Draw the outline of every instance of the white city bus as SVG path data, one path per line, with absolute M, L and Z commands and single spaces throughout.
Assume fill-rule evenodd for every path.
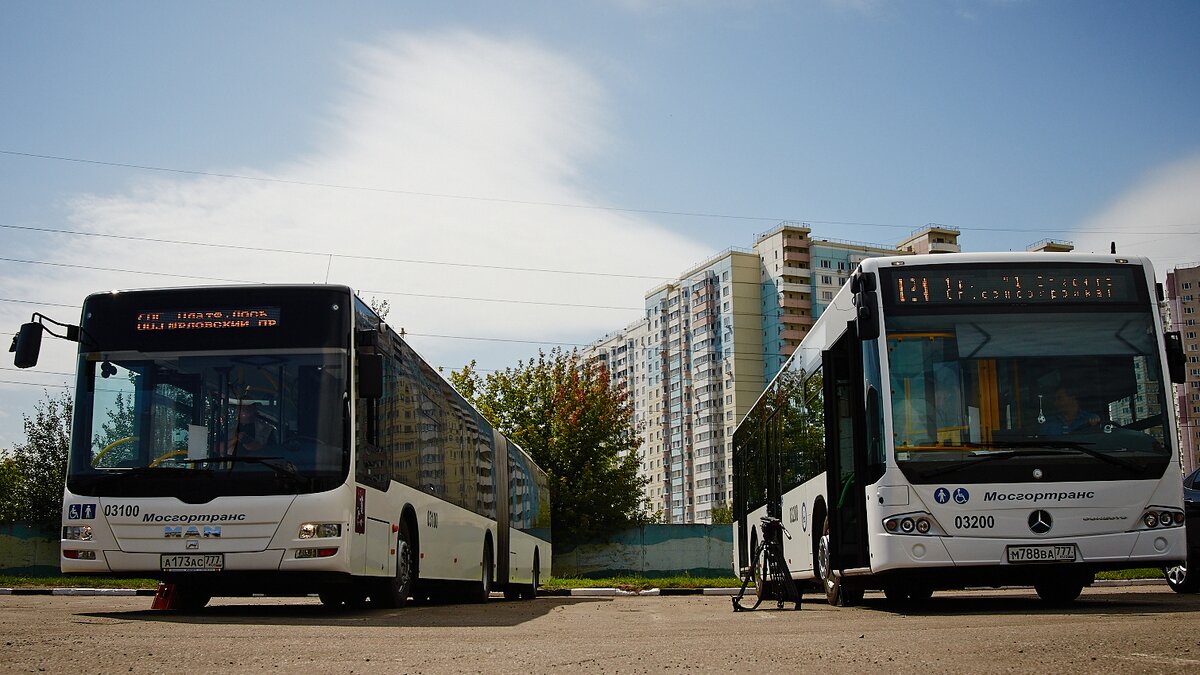
M 924 600 L 936 589 L 1028 583 L 1047 601 L 1069 602 L 1102 570 L 1162 566 L 1185 558 L 1186 548 L 1176 427 L 1168 380 L 1183 380 L 1178 335 L 1163 332 L 1155 298 L 1152 268 L 1148 260 L 1083 254 L 1019 253 L 887 257 L 864 260 L 736 430 L 734 440 L 735 572 L 754 572 L 750 554 L 761 540 L 761 517 L 779 517 L 792 536 L 782 542 L 792 578 L 822 587 L 830 604 L 854 604 L 866 590 L 883 590 L 889 600 Z M 759 592 L 775 592 L 766 582 Z
M 499 433 L 394 331 L 347 287 L 318 285 L 184 288 L 94 294 L 85 300 L 80 327 L 69 326 L 67 337 L 80 340 L 77 385 L 63 512 L 62 573 L 146 576 L 172 583 L 179 608 L 200 608 L 214 595 L 318 593 L 324 604 L 402 606 L 409 597 L 483 601 L 493 589 L 512 597 L 533 597 L 551 562 L 549 490 L 546 477 L 529 456 Z M 33 365 L 43 329 L 38 322 L 25 325 L 16 343 L 18 366 Z

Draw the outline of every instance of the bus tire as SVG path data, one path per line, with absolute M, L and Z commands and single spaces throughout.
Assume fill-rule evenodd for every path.
M 203 609 L 211 599 L 211 593 L 204 588 L 190 584 L 175 584 L 174 609 L 184 612 L 194 612 Z
M 834 574 L 830 564 L 831 556 L 830 522 L 826 518 L 816 554 L 816 567 L 828 604 L 836 606 L 852 606 L 861 601 L 863 594 L 862 589 L 854 587 L 846 583 L 844 577 Z
M 373 598 L 379 606 L 390 608 L 400 608 L 404 607 L 413 590 L 415 565 L 415 549 L 410 531 L 407 523 L 402 517 L 399 522 L 396 546 L 396 570 L 395 575 L 380 582 L 379 587 L 378 598 Z
M 531 599 L 536 598 L 537 588 L 540 582 L 540 564 L 538 551 L 535 549 L 534 559 L 533 563 L 531 583 L 527 584 L 520 584 L 510 583 L 505 587 L 504 596 L 506 600 Z
M 485 540 L 481 565 L 481 570 L 480 581 L 471 583 L 473 587 L 470 592 L 469 601 L 473 603 L 482 603 L 487 601 L 491 591 L 494 568 L 494 561 L 492 555 L 492 546 L 490 538 Z
M 1164 576 L 1170 588 L 1177 593 L 1186 594 L 1200 592 L 1200 574 L 1189 574 L 1188 564 L 1185 562 L 1172 566 L 1163 568 Z
M 1036 581 L 1034 587 L 1039 597 L 1044 601 L 1051 604 L 1067 604 L 1078 598 L 1084 585 L 1083 580 L 1073 578 L 1053 576 Z
M 535 550 L 533 569 L 533 574 L 531 582 L 528 586 L 522 588 L 521 595 L 522 599 L 530 600 L 537 598 L 538 587 L 540 584 L 540 560 L 539 551 Z
M 756 596 L 761 600 L 776 600 L 779 596 L 778 584 L 768 578 L 767 552 L 764 546 L 752 562 L 753 566 L 752 570 L 755 587 Z

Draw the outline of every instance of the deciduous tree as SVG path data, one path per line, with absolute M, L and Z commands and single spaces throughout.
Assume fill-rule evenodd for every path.
M 12 447 L 12 459 L 19 474 L 19 480 L 14 496 L 17 519 L 29 522 L 58 522 L 61 518 L 62 503 L 73 406 L 70 392 L 66 391 L 56 398 L 47 393 L 44 399 L 36 403 L 33 417 L 23 415 L 26 441 Z
M 551 489 L 553 532 L 557 541 L 578 541 L 646 520 L 644 493 L 645 479 L 638 475 L 639 430 L 634 426 L 631 400 L 623 388 L 613 386 L 605 366 L 586 361 L 576 353 L 555 349 L 512 367 L 480 376 L 474 362 L 451 374 L 449 380 L 499 430 L 529 453 L 548 475 Z

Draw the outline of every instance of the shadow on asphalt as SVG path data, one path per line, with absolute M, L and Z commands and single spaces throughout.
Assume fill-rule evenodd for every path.
M 155 610 L 149 609 L 150 598 L 146 598 L 148 609 L 133 611 L 80 613 L 81 616 L 100 617 L 130 621 L 147 621 L 186 624 L 261 625 L 268 624 L 311 626 L 412 627 L 488 627 L 517 625 L 549 614 L 561 607 L 593 602 L 611 602 L 611 598 L 541 597 L 533 600 L 519 601 L 492 600 L 484 604 L 452 604 L 410 603 L 403 609 L 331 609 L 314 602 L 303 602 L 298 598 L 295 604 L 263 604 L 259 598 L 222 598 L 204 609 L 190 612 Z
M 860 603 L 862 608 L 901 615 L 924 616 L 1024 615 L 1057 613 L 1071 615 L 1149 615 L 1194 612 L 1200 609 L 1200 595 L 1167 593 L 1124 592 L 1106 593 L 1089 593 L 1085 590 L 1084 594 L 1071 603 L 1046 603 L 1030 591 L 1028 595 L 970 595 L 951 592 L 938 593 L 924 602 L 892 602 L 881 596 L 867 597 Z M 805 597 L 805 605 L 818 600 Z

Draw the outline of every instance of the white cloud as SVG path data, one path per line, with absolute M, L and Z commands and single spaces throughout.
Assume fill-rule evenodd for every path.
M 124 194 L 80 195 L 72 202 L 72 228 L 100 233 L 322 252 L 517 267 L 670 276 L 712 252 L 641 217 L 612 211 L 506 203 L 487 199 L 586 205 L 604 201 L 587 190 L 583 171 L 609 144 L 605 123 L 606 92 L 584 68 L 529 41 L 491 39 L 463 31 L 428 35 L 399 35 L 351 50 L 320 140 L 302 145 L 319 149 L 280 166 L 214 167 L 209 171 L 301 182 L 473 197 L 460 199 L 197 176 L 157 176 L 139 181 Z M 456 367 L 477 356 L 481 367 L 504 367 L 537 350 L 536 345 L 423 338 L 420 334 L 586 342 L 633 320 L 654 280 L 519 272 L 231 250 L 91 237 L 54 236 L 53 248 L 29 256 L 58 263 L 254 282 L 324 282 L 345 283 L 392 304 L 389 322 L 414 334 L 413 343 L 434 364 Z M 97 290 L 216 283 L 207 280 L 28 265 L 0 280 L 9 296 L 77 307 L 86 295 Z M 379 291 L 627 307 L 628 311 L 486 302 L 465 302 L 383 294 Z M 14 328 L 36 310 L 74 323 L 78 311 L 0 303 L 0 319 Z M 73 371 L 69 346 L 50 339 L 39 371 Z M 37 387 L 0 384 L 0 398 L 33 400 L 42 394 Z M 29 373 L 25 381 L 60 382 L 71 378 Z M 0 433 L 0 441 L 14 441 L 11 433 Z
M 261 176 L 290 181 L 469 197 L 462 199 L 236 180 L 208 176 L 144 180 L 126 194 L 80 196 L 74 203 L 74 226 L 100 232 L 286 249 L 510 266 L 657 275 L 671 275 L 710 252 L 643 219 L 610 211 L 498 202 L 490 199 L 584 205 L 598 201 L 581 183 L 584 167 L 608 145 L 604 121 L 605 92 L 586 71 L 563 57 L 527 42 L 494 40 L 462 31 L 422 36 L 403 35 L 352 50 L 346 68 L 347 78 L 315 152 L 279 167 L 217 168 L 218 173 Z M 64 239 L 54 258 L 99 266 L 190 274 L 214 279 L 311 283 L 328 279 L 365 290 L 636 307 L 653 280 L 542 274 L 287 255 L 79 238 Z M 434 300 L 377 294 L 391 302 L 391 320 L 411 332 L 576 341 L 625 325 L 636 313 L 532 305 Z M 66 275 L 76 303 L 87 290 L 211 282 L 74 270 Z M 27 295 L 47 296 L 49 289 L 25 288 Z
M 1163 278 L 1168 268 L 1200 261 L 1200 155 L 1196 155 L 1153 170 L 1100 211 L 1081 224 L 1074 240 L 1076 251 L 1106 253 L 1110 250 L 1110 242 L 1116 241 L 1118 253 L 1147 256 L 1153 260 L 1158 278 Z

